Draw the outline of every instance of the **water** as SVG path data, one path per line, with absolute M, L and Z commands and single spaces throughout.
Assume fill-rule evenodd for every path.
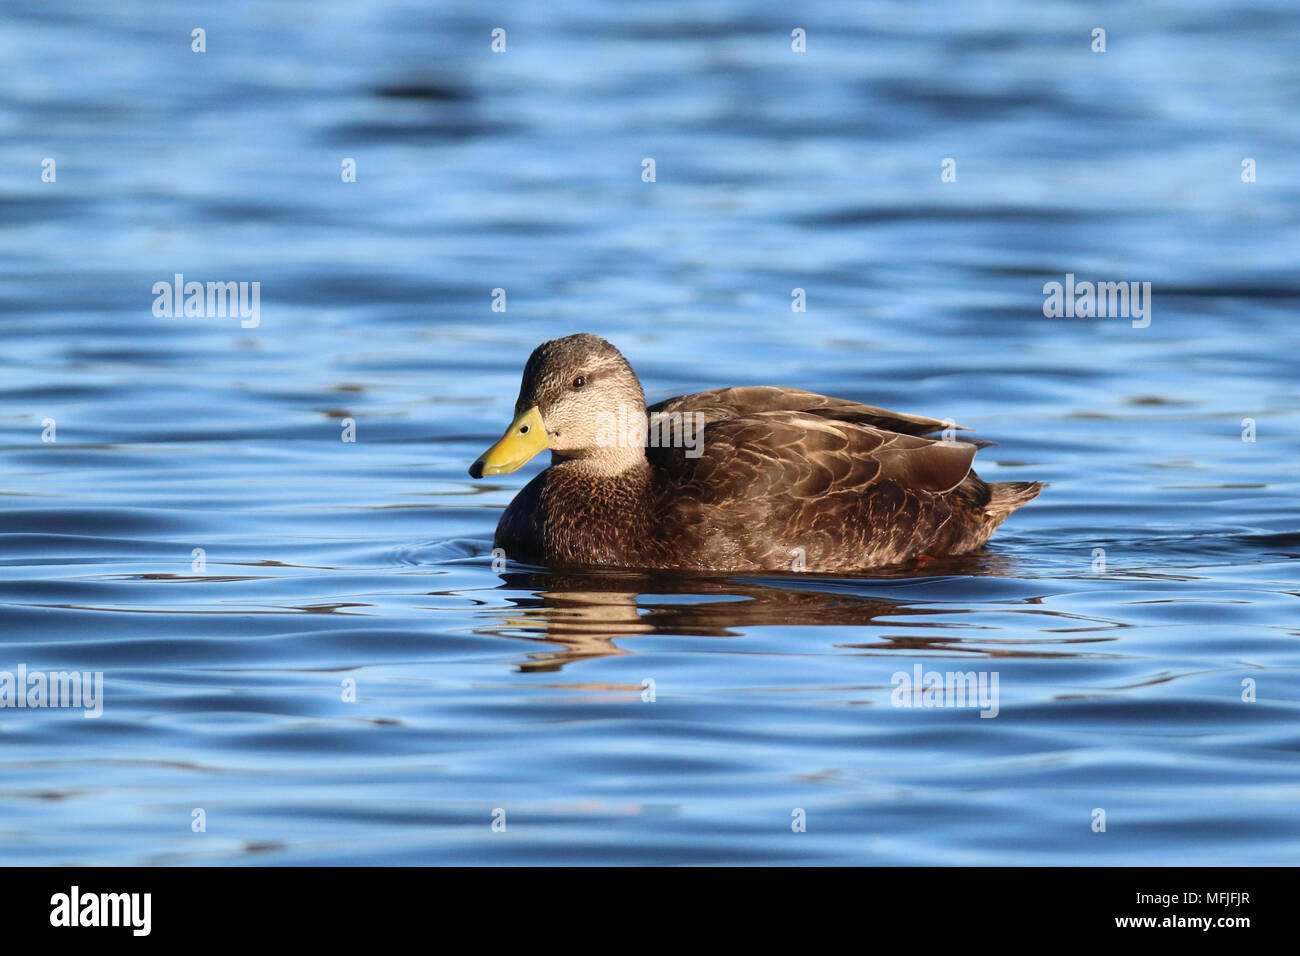
M 1282 0 L 1244 8 L 1215 2 L 1120 5 L 825 3 L 789 14 L 732 2 L 678 4 L 352 3 L 182 5 L 10 3 L 0 34 L 6 86 L 0 93 L 0 669 L 103 671 L 105 711 L 0 710 L 0 859 L 8 863 L 1296 863 L 1300 849 L 1298 276 L 1300 12 Z M 857 579 L 574 576 L 490 563 L 498 513 L 533 471 L 472 483 L 465 469 L 507 423 L 524 358 L 541 340 L 584 329 L 614 340 L 639 370 L 651 399 L 726 384 L 786 384 L 957 421 L 1000 443 L 979 453 L 985 478 L 1051 482 L 978 556 Z M 1044 318 L 1042 285 L 1065 277 L 1152 282 L 1152 320 Z M 999 674 L 1000 713 L 891 707 L 893 676 L 915 667 Z M 191 280 L 261 282 L 260 320 L 154 317 L 152 285 L 178 273 Z M 1092 27 L 1108 29 L 1108 53 L 1089 52 Z M 790 52 L 792 27 L 807 29 L 808 53 Z M 507 29 L 507 53 L 489 52 L 494 26 Z M 808 312 L 789 311 L 793 288 L 806 289 Z

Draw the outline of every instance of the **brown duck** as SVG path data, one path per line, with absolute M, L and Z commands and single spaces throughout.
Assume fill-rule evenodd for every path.
M 506 509 L 496 529 L 495 544 L 512 560 L 551 566 L 689 570 L 846 572 L 968 552 L 981 547 L 1010 513 L 1038 495 L 1042 482 L 983 482 L 971 468 L 978 445 L 922 438 L 946 427 L 944 422 L 788 388 L 766 386 L 724 388 L 669 399 L 647 409 L 638 376 L 616 347 L 594 334 L 578 334 L 542 343 L 527 360 L 511 426 L 470 468 L 472 478 L 514 472 L 544 449 L 552 451 L 551 465 L 526 485 Z

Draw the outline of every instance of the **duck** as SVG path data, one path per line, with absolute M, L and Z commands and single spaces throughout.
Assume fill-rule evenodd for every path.
M 984 482 L 972 468 L 977 449 L 989 443 L 925 437 L 965 429 L 949 422 L 776 385 L 728 387 L 670 398 L 648 407 L 640 380 L 620 350 L 598 335 L 580 332 L 537 345 L 525 364 L 511 425 L 468 469 L 473 479 L 512 473 L 546 450 L 551 463 L 523 487 L 500 516 L 493 543 L 510 561 L 555 568 L 711 572 L 848 573 L 969 553 L 983 547 L 999 524 L 1043 489 L 1042 481 Z

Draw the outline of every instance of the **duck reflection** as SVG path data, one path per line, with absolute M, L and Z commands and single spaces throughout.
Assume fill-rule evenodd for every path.
M 655 634 L 730 637 L 759 626 L 863 626 L 899 623 L 898 618 L 954 613 L 954 608 L 914 605 L 904 600 L 862 594 L 864 581 L 803 576 L 744 578 L 618 571 L 574 572 L 570 571 L 522 570 L 501 573 L 503 591 L 532 593 L 509 598 L 514 608 L 499 612 L 502 622 L 489 630 L 560 647 L 532 654 L 519 668 L 526 671 L 557 671 L 572 661 L 630 653 L 616 643 L 617 638 Z M 922 569 L 914 567 L 874 575 L 875 579 L 976 573 L 993 574 L 1006 573 L 1002 556 L 985 554 L 936 561 Z M 941 635 L 930 638 L 915 635 L 904 638 L 882 638 L 880 647 L 919 647 L 947 646 L 955 638 Z M 925 626 L 920 619 L 907 626 Z

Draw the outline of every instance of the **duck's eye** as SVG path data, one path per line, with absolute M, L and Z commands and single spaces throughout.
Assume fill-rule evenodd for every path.
M 586 382 L 585 376 L 579 375 L 574 380 L 572 384 L 574 389 L 579 389 L 585 386 Z

